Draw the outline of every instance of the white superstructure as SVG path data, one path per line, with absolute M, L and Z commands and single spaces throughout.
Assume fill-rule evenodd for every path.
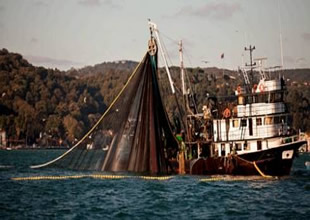
M 289 122 L 290 118 L 285 104 L 283 100 L 284 96 L 284 79 L 277 79 L 269 80 L 261 79 L 258 84 L 249 89 L 238 86 L 236 91 L 237 99 L 237 105 L 232 109 L 225 109 L 218 119 L 213 119 L 213 139 L 215 147 L 215 153 L 219 156 L 226 156 L 234 152 L 235 153 L 240 154 L 263 150 L 278 146 L 289 140 L 284 137 L 289 135 L 290 131 Z

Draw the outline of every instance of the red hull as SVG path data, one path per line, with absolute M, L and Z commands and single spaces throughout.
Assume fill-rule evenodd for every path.
M 246 154 L 238 155 L 234 155 L 223 157 L 215 157 L 201 158 L 194 160 L 190 161 L 187 167 L 187 173 L 194 175 L 214 175 L 218 174 L 239 175 L 260 175 L 260 170 L 264 175 L 280 176 L 289 175 L 292 165 L 294 159 L 298 152 L 299 147 L 306 143 L 305 141 L 298 141 L 293 143 L 282 145 L 278 147 L 256 152 Z M 289 151 L 293 149 L 293 155 L 289 158 L 283 158 L 283 151 Z

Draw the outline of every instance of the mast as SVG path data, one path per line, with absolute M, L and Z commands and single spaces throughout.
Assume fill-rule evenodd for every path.
M 150 21 L 152 20 L 148 19 L 148 23 L 150 27 L 151 34 L 151 36 L 154 31 L 156 38 L 162 57 L 164 61 L 165 67 L 168 77 L 172 93 L 174 96 L 177 106 L 179 114 L 179 115 L 183 129 L 186 130 L 186 126 L 183 118 L 183 114 L 178 100 L 176 92 L 175 93 L 174 83 L 171 76 L 167 61 L 165 53 L 163 49 L 159 35 L 159 31 L 156 24 Z
M 175 94 L 175 89 L 173 84 L 174 84 L 171 77 L 170 70 L 169 71 L 167 60 L 163 49 L 161 43 L 159 36 L 159 32 L 156 24 L 150 21 L 150 18 L 148 22 L 152 34 L 154 32 L 157 39 L 158 45 L 160 49 L 162 57 L 164 61 L 165 67 L 168 77 L 172 93 L 173 94 Z
M 256 64 L 256 62 L 253 62 L 252 53 L 255 49 L 255 46 L 251 46 L 250 44 L 249 48 L 245 47 L 245 49 L 244 47 L 245 51 L 250 51 L 250 64 L 247 64 L 246 62 L 245 66 L 249 66 L 250 68 L 251 78 L 252 84 L 253 82 L 253 69 Z
M 182 40 L 180 40 L 179 45 L 179 50 L 180 66 L 180 70 L 182 86 L 183 101 L 183 105 L 185 113 L 185 117 L 184 114 L 182 120 L 183 122 L 185 127 L 184 128 L 187 139 L 188 140 L 190 140 L 189 133 L 190 133 L 188 129 L 187 115 L 188 103 L 188 92 L 186 88 L 185 79 L 185 75 L 183 57 L 183 47 Z
M 185 82 L 184 75 L 184 70 L 183 55 L 183 49 L 182 40 L 180 40 L 179 45 L 179 49 L 180 63 L 181 73 L 182 89 L 183 96 L 187 95 L 186 94 Z

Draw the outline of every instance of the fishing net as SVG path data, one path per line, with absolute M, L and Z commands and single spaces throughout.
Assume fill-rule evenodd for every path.
M 163 105 L 158 84 L 157 71 L 157 52 L 153 53 L 146 53 L 143 59 L 133 72 L 124 86 L 112 103 L 92 129 L 74 146 L 58 158 L 42 165 L 32 166 L 32 168 L 37 168 L 49 166 L 80 170 L 113 171 L 126 171 L 139 172 L 153 174 L 166 174 L 169 172 L 168 167 L 168 157 L 174 154 L 178 148 L 177 142 L 171 130 L 170 123 Z

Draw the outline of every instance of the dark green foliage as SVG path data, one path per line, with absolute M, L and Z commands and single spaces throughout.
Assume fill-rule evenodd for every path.
M 5 48 L 0 51 L 0 128 L 6 131 L 9 139 L 14 140 L 23 140 L 22 143 L 33 144 L 33 143 L 42 144 L 40 141 L 47 137 L 55 141 L 49 143 L 57 144 L 59 139 L 72 141 L 80 138 L 85 133 L 98 117 L 106 109 L 101 92 L 100 84 L 95 78 L 92 82 L 87 78 L 76 78 L 58 70 L 48 69 L 41 67 L 34 67 L 25 60 L 19 54 L 9 53 Z M 12 144 L 21 143 L 12 141 Z
M 305 131 L 309 132 L 310 130 L 310 101 L 309 103 L 310 98 L 309 93 L 310 95 L 310 86 L 306 86 L 304 85 L 302 86 L 290 86 L 289 89 L 288 96 L 287 94 L 286 100 L 289 104 L 289 108 L 291 113 L 292 113 L 293 119 L 293 127 L 296 129 L 300 129 L 301 131 Z

